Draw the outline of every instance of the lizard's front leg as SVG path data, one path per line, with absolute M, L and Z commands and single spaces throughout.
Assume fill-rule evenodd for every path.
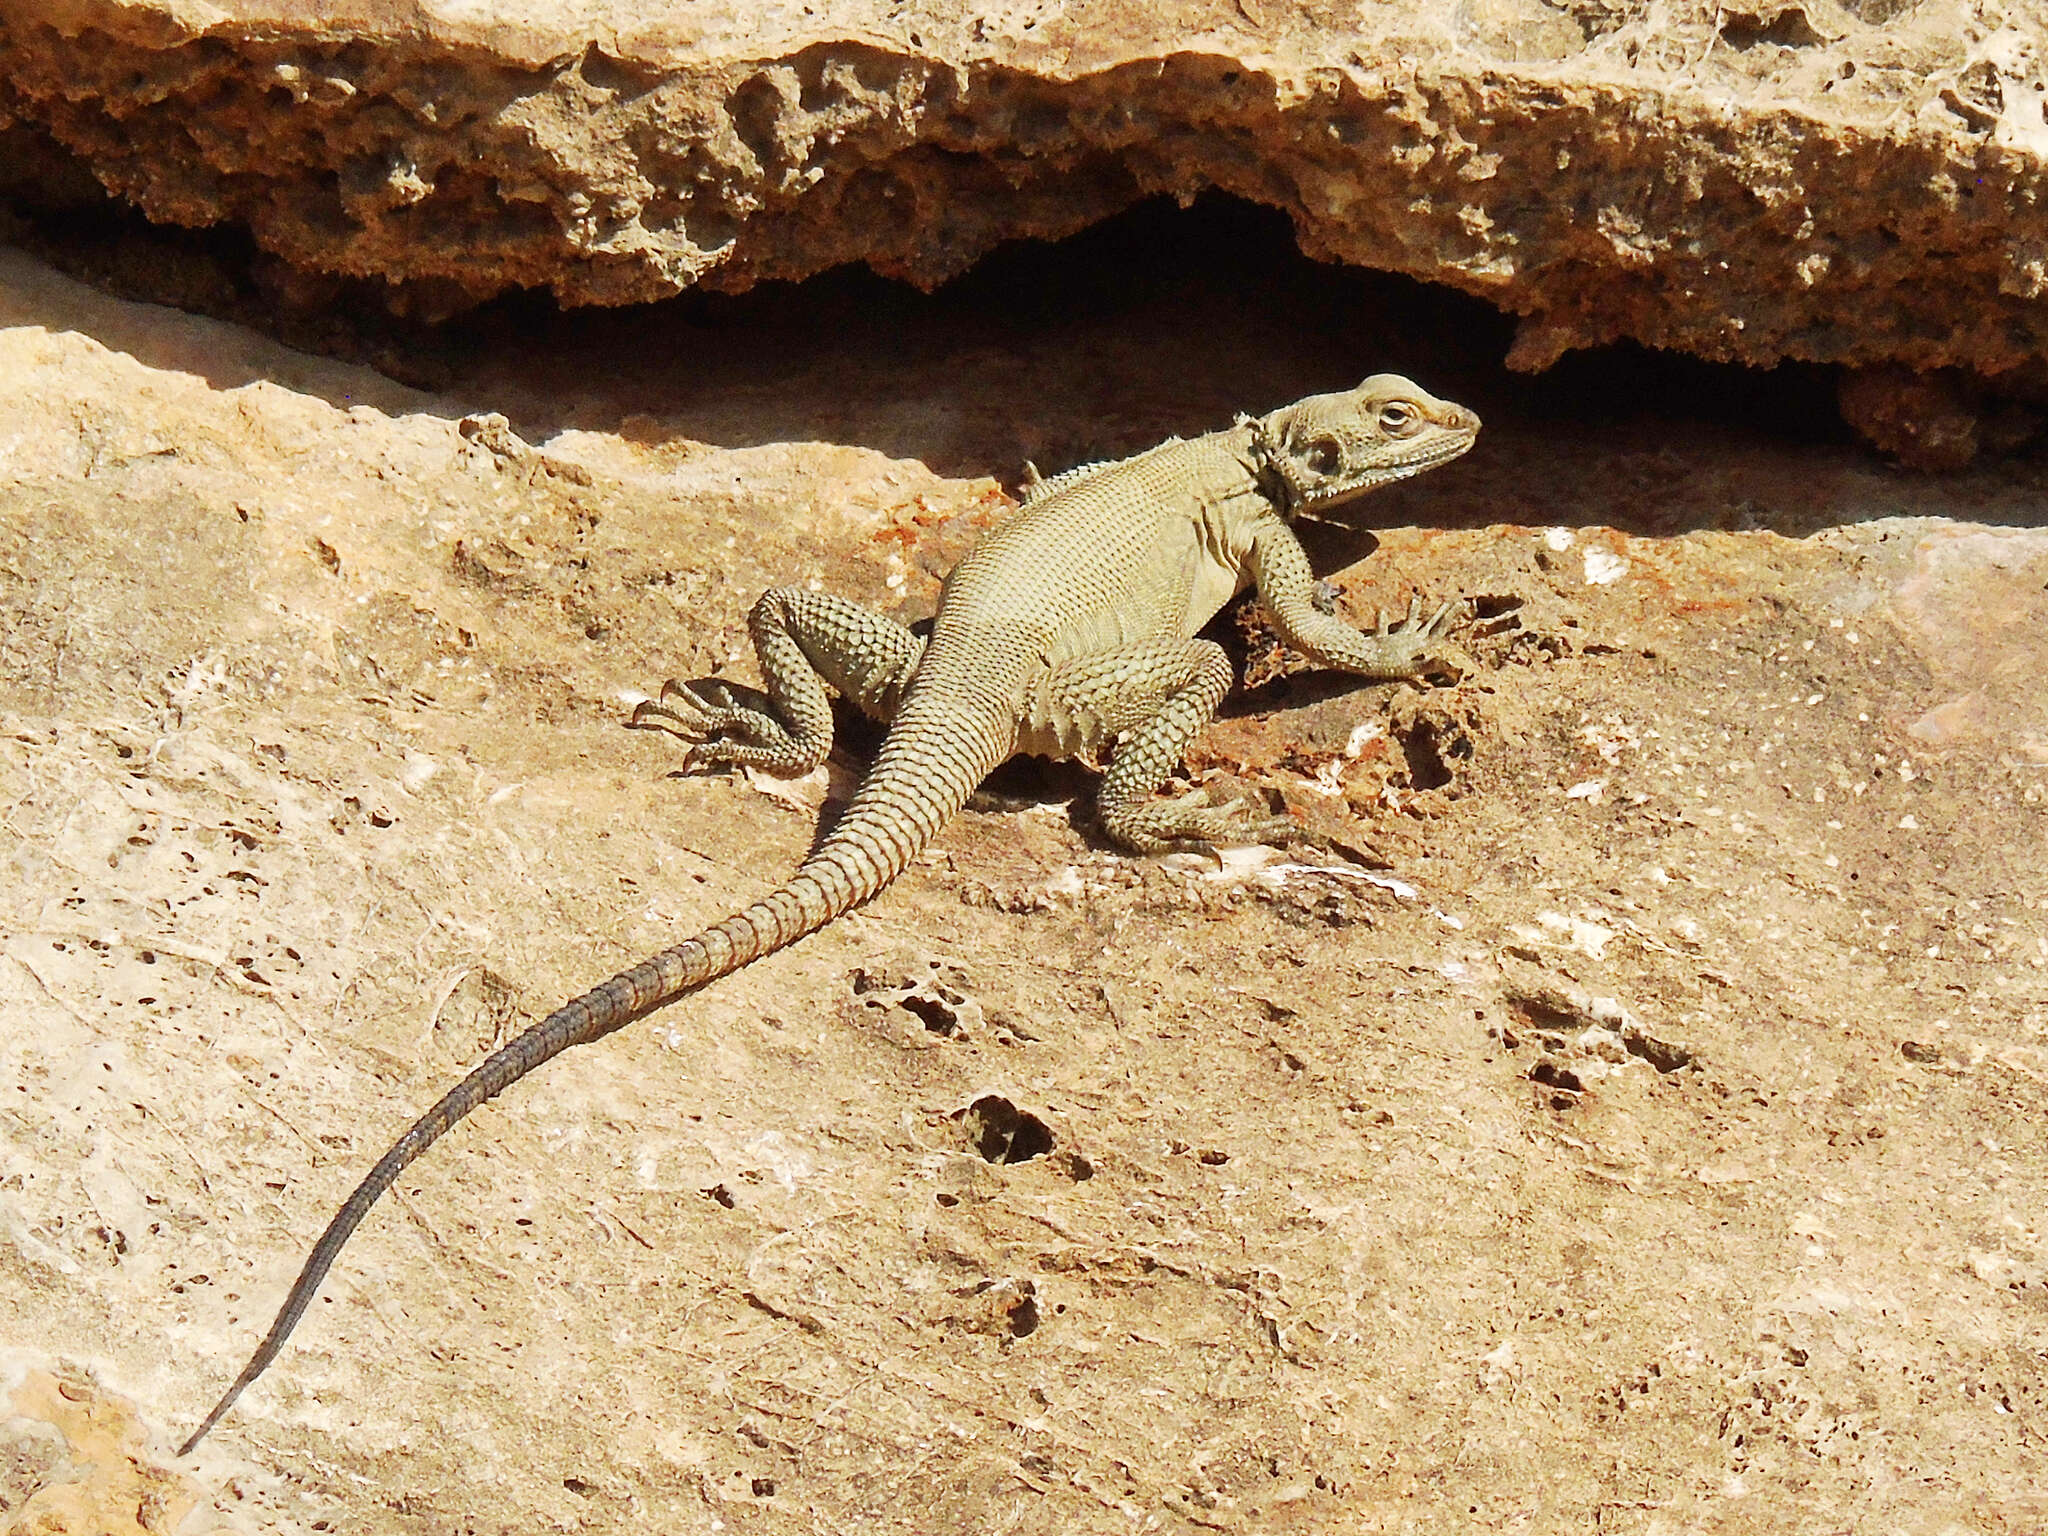
M 1316 582 L 1304 550 L 1290 528 L 1276 515 L 1261 520 L 1254 537 L 1251 561 L 1258 594 L 1287 644 L 1321 665 L 1376 679 L 1415 678 L 1435 665 L 1460 663 L 1463 657 L 1445 639 L 1461 605 L 1446 602 L 1427 619 L 1422 619 L 1419 595 L 1411 603 L 1407 619 L 1391 627 L 1382 621 L 1373 633 L 1356 630 L 1315 601 Z
M 665 683 L 659 701 L 643 701 L 634 711 L 631 724 L 670 730 L 691 743 L 687 764 L 691 769 L 732 765 L 754 766 L 783 777 L 803 776 L 824 761 L 834 737 L 828 686 L 883 724 L 892 719 L 923 655 L 925 641 L 904 626 L 840 597 L 785 587 L 763 594 L 749 614 L 749 627 L 767 692 L 712 679 Z

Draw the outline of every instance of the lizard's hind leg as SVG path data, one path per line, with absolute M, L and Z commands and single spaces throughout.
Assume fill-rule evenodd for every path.
M 1140 853 L 1161 853 L 1186 849 L 1213 851 L 1216 846 L 1283 841 L 1304 835 L 1291 817 L 1245 814 L 1240 801 L 1220 806 L 1201 803 L 1201 793 L 1163 802 L 1152 798 L 1180 763 L 1187 746 L 1210 720 L 1234 679 L 1228 656 L 1219 645 L 1200 639 L 1146 643 L 1079 659 L 1060 668 L 1048 684 L 1053 708 L 1085 736 L 1114 741 L 1110 763 L 1096 798 L 1102 827 L 1113 840 Z
M 749 614 L 749 626 L 766 692 L 714 679 L 664 683 L 659 701 L 643 701 L 635 710 L 630 724 L 668 730 L 691 743 L 686 765 L 692 769 L 736 765 L 758 767 L 782 777 L 802 776 L 823 762 L 833 742 L 833 720 L 827 688 L 838 691 L 865 714 L 885 723 L 892 719 L 923 654 L 924 640 L 903 626 L 836 595 L 785 587 L 763 594 Z

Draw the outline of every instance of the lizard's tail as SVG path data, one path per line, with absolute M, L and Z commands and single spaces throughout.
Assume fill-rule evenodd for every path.
M 279 1354 L 351 1234 L 404 1170 L 468 1113 L 547 1061 L 572 1047 L 600 1038 L 755 959 L 792 943 L 873 895 L 901 871 L 942 819 L 939 806 L 918 806 L 916 814 L 890 814 L 898 808 L 857 800 L 835 831 L 782 887 L 710 928 L 617 975 L 562 1007 L 495 1051 L 414 1122 L 346 1199 L 315 1244 L 267 1334 L 241 1373 L 177 1453 L 187 1455 Z

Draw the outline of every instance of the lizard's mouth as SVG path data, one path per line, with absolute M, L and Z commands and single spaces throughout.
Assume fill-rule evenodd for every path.
M 1375 465 L 1354 482 L 1332 489 L 1324 495 L 1308 497 L 1299 515 L 1312 515 L 1342 506 L 1379 487 L 1408 478 L 1458 458 L 1471 448 L 1476 440 L 1476 418 L 1472 418 L 1472 430 L 1444 433 L 1431 439 L 1419 440 L 1404 457 Z

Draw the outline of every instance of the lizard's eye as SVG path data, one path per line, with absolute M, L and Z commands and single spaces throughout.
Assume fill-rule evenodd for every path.
M 1381 407 L 1378 416 L 1378 426 L 1383 433 L 1393 436 L 1406 436 L 1420 426 L 1421 418 L 1412 406 L 1397 401 Z
M 1335 438 L 1323 437 L 1314 440 L 1307 445 L 1302 454 L 1303 461 L 1310 470 L 1319 475 L 1331 475 L 1337 471 L 1342 461 L 1341 449 Z

